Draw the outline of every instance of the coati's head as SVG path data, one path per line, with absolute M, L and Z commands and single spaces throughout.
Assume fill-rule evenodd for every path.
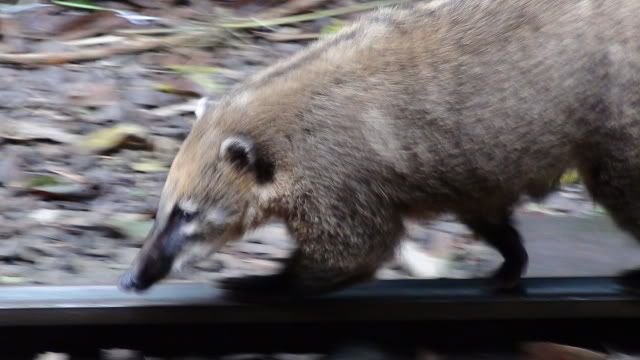
M 125 290 L 143 291 L 147 289 L 170 273 L 176 263 L 209 255 L 230 240 L 239 237 L 247 229 L 261 221 L 261 215 L 257 209 L 261 198 L 271 182 L 274 174 L 274 164 L 268 156 L 265 148 L 250 134 L 239 133 L 234 126 L 225 126 L 234 123 L 235 119 L 227 119 L 237 112 L 225 106 L 225 110 L 206 111 L 207 98 L 200 100 L 196 110 L 196 122 L 177 154 L 171 166 L 160 200 L 154 223 L 132 268 L 120 279 L 120 287 Z

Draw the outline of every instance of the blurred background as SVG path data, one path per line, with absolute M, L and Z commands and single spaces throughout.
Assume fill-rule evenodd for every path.
M 113 284 L 133 260 L 151 223 L 158 197 L 173 157 L 190 128 L 197 99 L 209 95 L 213 103 L 236 83 L 278 59 L 293 54 L 312 41 L 335 32 L 364 12 L 400 1 L 307 0 L 239 1 L 134 0 L 122 1 L 4 1 L 0 5 L 0 285 L 57 284 Z M 638 263 L 640 247 L 612 225 L 605 212 L 591 203 L 574 171 L 564 176 L 562 189 L 540 204 L 525 202 L 518 210 L 519 225 L 532 258 L 528 276 L 570 276 L 609 275 Z M 473 238 L 456 220 L 445 216 L 428 223 L 407 223 L 409 231 L 396 259 L 385 266 L 377 275 L 381 278 L 483 277 L 501 261 L 495 252 Z M 210 259 L 172 274 L 167 281 L 211 281 L 222 276 L 272 272 L 278 268 L 276 260 L 287 256 L 292 244 L 280 223 L 266 225 Z

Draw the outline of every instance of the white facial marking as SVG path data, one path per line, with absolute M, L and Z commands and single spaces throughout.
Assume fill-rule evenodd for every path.
M 195 110 L 196 119 L 198 120 L 201 119 L 204 114 L 205 113 L 208 101 L 208 97 L 202 97 L 197 103 Z
M 198 207 L 196 203 L 194 201 L 190 200 L 181 200 L 179 204 L 181 209 L 186 212 L 194 212 L 196 211 Z
M 219 208 L 214 208 L 207 213 L 206 217 L 207 221 L 216 224 L 222 224 L 226 223 L 228 215 L 228 213 L 226 210 Z
M 184 235 L 189 236 L 193 235 L 198 232 L 199 228 L 198 224 L 195 222 L 191 222 L 191 223 L 184 225 L 181 230 Z
M 207 242 L 203 243 L 195 243 L 188 245 L 186 249 L 183 250 L 173 264 L 172 271 L 181 272 L 187 267 L 195 264 L 211 255 L 217 248 L 211 244 Z

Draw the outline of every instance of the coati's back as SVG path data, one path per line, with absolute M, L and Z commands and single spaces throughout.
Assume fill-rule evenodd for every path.
M 217 109 L 224 115 L 216 120 L 216 127 L 248 133 L 264 141 L 290 171 L 288 177 L 326 181 L 374 182 L 380 193 L 393 194 L 403 201 L 415 201 L 423 195 L 433 209 L 441 198 L 443 207 L 449 207 L 450 197 L 468 188 L 481 197 L 497 196 L 496 191 L 513 198 L 523 189 L 533 196 L 545 194 L 571 161 L 571 154 L 581 145 L 588 146 L 590 133 L 615 120 L 610 114 L 623 108 L 624 93 L 638 94 L 640 3 L 633 0 L 604 1 L 544 0 L 443 0 L 404 6 L 402 11 L 385 9 L 368 16 L 335 37 L 319 42 L 297 55 L 257 75 L 234 93 Z

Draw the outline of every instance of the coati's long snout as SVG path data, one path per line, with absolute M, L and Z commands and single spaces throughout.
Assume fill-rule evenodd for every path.
M 149 233 L 137 258 L 129 271 L 122 276 L 119 283 L 120 288 L 129 291 L 144 291 L 168 275 L 172 268 L 174 261 L 181 251 L 190 240 L 189 236 L 181 229 L 186 223 L 185 218 L 177 206 L 170 214 L 166 221 L 160 221 L 156 220 L 153 227 Z

